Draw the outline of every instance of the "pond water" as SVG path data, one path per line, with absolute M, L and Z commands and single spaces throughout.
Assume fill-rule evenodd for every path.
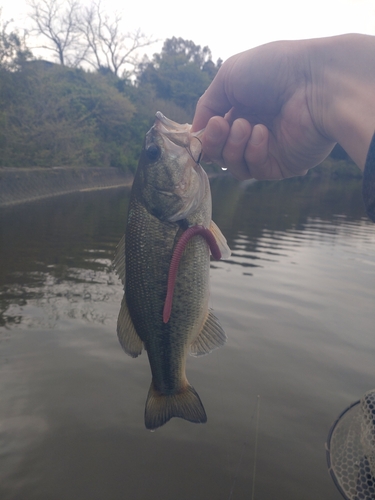
M 145 430 L 143 420 L 144 405 L 150 382 L 150 371 L 145 353 L 135 360 L 124 354 L 116 338 L 116 323 L 123 289 L 110 264 L 124 229 L 129 192 L 126 188 L 68 195 L 0 211 L 0 496 L 1 500 L 208 500 L 276 499 L 295 500 L 337 500 L 341 498 L 327 472 L 324 444 L 331 424 L 344 408 L 375 386 L 375 226 L 366 219 L 362 206 L 359 181 L 309 178 L 277 182 L 239 183 L 227 176 L 212 179 L 214 219 L 226 236 L 233 253 L 229 260 L 211 263 L 211 305 L 229 337 L 226 346 L 202 358 L 188 358 L 187 375 L 203 401 L 209 420 L 204 426 L 175 418 L 154 433 Z

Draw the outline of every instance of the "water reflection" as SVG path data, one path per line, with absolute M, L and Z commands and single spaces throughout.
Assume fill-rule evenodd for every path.
M 29 204 L 24 207 L 5 209 L 0 212 L 0 259 L 4 264 L 0 269 L 0 325 L 22 324 L 26 326 L 55 326 L 57 321 L 62 318 L 79 318 L 88 321 L 105 322 L 113 313 L 112 309 L 107 313 L 105 306 L 97 307 L 97 303 L 112 302 L 116 304 L 121 293 L 118 282 L 112 268 L 112 261 L 116 246 L 121 236 L 126 216 L 128 190 L 116 189 L 106 199 L 96 193 L 67 196 L 58 203 L 54 200 Z
M 123 354 L 115 335 L 117 317 L 123 289 L 110 264 L 116 247 L 123 233 L 129 191 L 125 189 L 69 195 L 0 211 L 0 395 L 0 499 L 9 500 L 121 499 L 146 500 L 155 498 L 191 500 L 252 498 L 257 395 L 261 398 L 255 485 L 255 499 L 282 498 L 293 500 L 340 499 L 326 471 L 324 442 L 331 423 L 341 410 L 374 385 L 374 320 L 375 228 L 365 217 L 360 196 L 360 183 L 300 179 L 277 183 L 239 183 L 228 177 L 213 179 L 214 219 L 226 236 L 233 252 L 229 260 L 212 263 L 211 276 L 212 287 L 211 304 L 230 338 L 226 347 L 201 359 L 188 359 L 189 378 L 201 396 L 208 415 L 208 423 L 200 427 L 176 418 L 152 435 L 143 428 L 144 398 L 151 380 L 146 355 L 134 360 Z
M 3 295 L 4 303 L 1 317 L 2 323 L 8 327 L 12 324 L 24 327 L 41 327 L 54 328 L 63 318 L 80 319 L 88 322 L 105 323 L 112 319 L 113 313 L 112 307 L 107 311 L 104 303 L 111 302 L 115 303 L 121 300 L 122 291 L 119 287 L 117 278 L 114 273 L 110 271 L 112 261 L 102 259 L 101 264 L 106 266 L 108 270 L 101 271 L 73 268 L 69 269 L 64 279 L 57 278 L 49 272 L 30 273 L 38 284 L 31 287 L 15 284 L 4 288 Z M 92 264 L 96 263 L 92 259 Z

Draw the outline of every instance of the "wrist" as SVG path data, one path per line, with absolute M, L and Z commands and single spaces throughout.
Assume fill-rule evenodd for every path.
M 363 170 L 368 150 L 375 128 L 375 37 L 371 36 L 354 34 L 311 40 L 310 45 L 311 78 L 310 107 L 315 124 L 319 131 L 330 140 L 337 142 L 342 146 L 357 165 Z

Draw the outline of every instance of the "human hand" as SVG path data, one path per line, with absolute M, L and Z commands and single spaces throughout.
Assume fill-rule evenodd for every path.
M 236 178 L 276 179 L 305 174 L 308 169 L 320 163 L 330 152 L 338 139 L 333 121 L 333 107 L 337 114 L 336 118 L 339 122 L 342 117 L 338 111 L 348 106 L 342 97 L 345 106 L 334 105 L 337 100 L 336 95 L 345 97 L 349 87 L 339 73 L 340 65 L 336 71 L 336 79 L 327 77 L 328 48 L 334 54 L 336 59 L 350 75 L 350 65 L 345 59 L 348 44 L 363 44 L 363 40 L 334 37 L 328 39 L 275 42 L 255 48 L 232 57 L 223 64 L 211 85 L 199 100 L 192 126 L 193 132 L 205 128 L 202 138 L 204 157 L 230 170 Z M 359 89 L 358 81 L 352 86 Z M 337 83 L 337 77 L 345 83 Z M 365 142 L 370 140 L 373 130 Z M 349 135 L 349 129 L 344 132 Z

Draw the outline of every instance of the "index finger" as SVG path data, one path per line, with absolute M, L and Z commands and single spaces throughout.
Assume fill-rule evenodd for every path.
M 233 107 L 226 94 L 222 78 L 221 78 L 220 70 L 211 84 L 198 101 L 192 125 L 192 132 L 204 129 L 210 118 L 214 116 L 223 116 Z

